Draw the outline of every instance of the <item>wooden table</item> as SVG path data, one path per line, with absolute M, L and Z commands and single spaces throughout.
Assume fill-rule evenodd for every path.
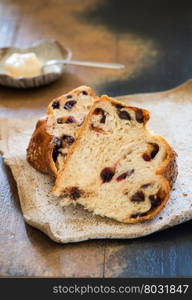
M 176 3 L 165 1 L 153 1 L 145 0 L 141 1 L 91 0 L 35 0 L 31 1 L 21 0 L 0 0 L 0 47 L 11 45 L 24 46 L 39 39 L 54 38 L 72 49 L 74 59 L 103 61 L 125 63 L 127 68 L 123 71 L 113 71 L 69 66 L 64 76 L 52 85 L 37 89 L 19 90 L 0 87 L 0 117 L 23 117 L 43 114 L 47 105 L 52 98 L 60 95 L 65 92 L 82 84 L 90 85 L 100 93 L 107 93 L 112 96 L 141 92 L 151 92 L 171 88 L 190 78 L 192 67 L 191 51 L 192 35 L 191 19 L 192 15 L 192 6 L 183 1 L 181 6 Z M 129 240 L 97 240 L 65 245 L 56 244 L 39 231 L 25 224 L 23 220 L 20 208 L 16 185 L 10 171 L 1 160 L 0 185 L 0 276 L 34 276 L 89 277 L 186 276 L 192 276 L 192 245 L 191 222 L 186 223 L 171 229 L 144 238 Z

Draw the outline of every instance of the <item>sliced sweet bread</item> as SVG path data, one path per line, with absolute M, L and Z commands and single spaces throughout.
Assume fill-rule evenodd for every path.
M 79 130 L 88 112 L 94 101 L 98 100 L 98 98 L 93 90 L 86 86 L 80 86 L 80 87 L 54 100 L 49 104 L 48 109 L 47 116 L 38 121 L 34 132 L 29 143 L 27 151 L 27 160 L 33 167 L 42 172 L 49 173 L 55 176 L 57 175 L 58 170 L 60 170 L 67 155 L 69 149 L 76 139 Z
M 85 208 L 97 215 L 109 217 L 121 222 L 130 223 L 140 222 L 151 218 L 161 211 L 169 198 L 171 187 L 175 180 L 177 175 L 176 155 L 164 138 L 154 135 L 146 128 L 146 124 L 149 119 L 149 112 L 143 109 L 129 106 L 103 95 L 101 99 L 94 104 L 81 129 L 77 140 L 71 149 L 63 168 L 58 174 L 55 185 L 53 189 L 53 194 L 57 196 L 61 196 L 60 201 L 62 206 L 79 203 Z

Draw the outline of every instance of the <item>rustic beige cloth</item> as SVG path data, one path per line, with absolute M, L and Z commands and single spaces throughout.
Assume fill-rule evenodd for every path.
M 63 209 L 58 204 L 57 198 L 54 197 L 49 193 L 53 185 L 53 180 L 50 176 L 41 174 L 32 168 L 26 161 L 26 148 L 37 119 L 0 119 L 0 149 L 3 154 L 4 160 L 10 167 L 17 184 L 23 215 L 26 222 L 31 225 L 39 229 L 49 236 L 52 240 L 63 243 L 80 241 L 89 239 L 102 238 L 132 238 L 144 236 L 156 231 L 161 230 L 188 220 L 192 218 L 192 80 L 171 91 L 152 94 L 142 94 L 117 98 L 127 102 L 148 109 L 151 113 L 151 118 L 149 126 L 157 134 L 164 136 L 174 148 L 178 154 L 179 175 L 168 203 L 161 213 L 152 220 L 139 224 L 124 224 L 105 218 L 94 216 L 79 206 L 75 208 L 71 206 Z

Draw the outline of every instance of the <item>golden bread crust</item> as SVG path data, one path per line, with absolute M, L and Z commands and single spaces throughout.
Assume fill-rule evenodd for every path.
M 27 149 L 27 159 L 28 161 L 31 165 L 33 167 L 39 171 L 44 173 L 48 173 L 52 175 L 56 176 L 57 172 L 57 170 L 53 161 L 52 156 L 53 146 L 54 148 L 53 141 L 53 136 L 48 133 L 47 128 L 47 119 L 43 119 L 38 121 L 34 132 L 30 140 L 29 145 Z

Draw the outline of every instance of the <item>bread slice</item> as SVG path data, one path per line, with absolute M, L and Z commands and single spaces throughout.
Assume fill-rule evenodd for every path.
M 81 86 L 68 93 L 54 100 L 49 104 L 48 109 L 47 116 L 38 121 L 34 132 L 27 148 L 27 160 L 34 168 L 42 172 L 51 174 L 56 176 L 58 171 L 62 167 L 67 155 L 69 149 L 76 139 L 78 133 L 83 121 L 94 101 L 98 100 L 98 98 L 93 90 L 86 86 Z
M 149 112 L 143 109 L 129 106 L 103 95 L 101 99 L 94 104 L 82 127 L 76 142 L 71 149 L 63 168 L 58 174 L 55 185 L 53 189 L 53 194 L 57 196 L 63 196 L 60 201 L 62 206 L 79 203 L 84 206 L 83 207 L 97 215 L 109 217 L 121 222 L 130 223 L 140 222 L 151 218 L 161 211 L 165 205 L 169 197 L 171 187 L 175 180 L 177 175 L 176 154 L 169 145 L 162 137 L 154 135 L 146 128 L 146 124 L 149 119 Z

